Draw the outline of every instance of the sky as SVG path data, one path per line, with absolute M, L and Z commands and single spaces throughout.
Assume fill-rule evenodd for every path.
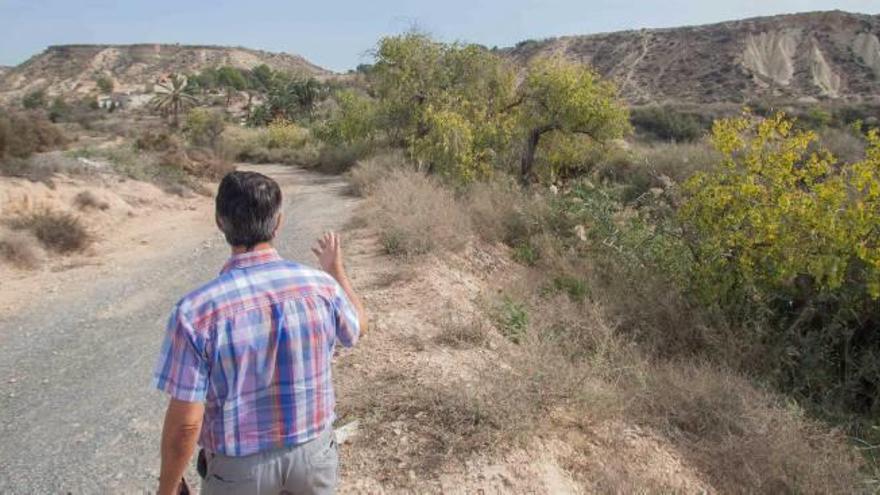
M 0 65 L 17 65 L 50 45 L 76 43 L 168 43 L 229 45 L 299 54 L 316 64 L 337 71 L 344 71 L 370 61 L 369 51 L 381 36 L 400 33 L 415 27 L 445 41 L 465 41 L 500 47 L 512 45 L 519 41 L 571 34 L 585 34 L 631 29 L 669 27 L 708 23 L 763 15 L 837 9 L 880 15 L 880 0 L 631 0 L 627 1 L 595 0 L 437 0 L 426 2 L 396 0 L 324 1 L 262 0 L 235 1 L 221 0 L 0 0 Z

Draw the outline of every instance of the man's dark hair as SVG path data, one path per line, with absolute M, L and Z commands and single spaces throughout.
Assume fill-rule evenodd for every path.
M 259 243 L 271 241 L 277 226 L 282 199 L 280 187 L 273 179 L 257 172 L 235 171 L 226 175 L 220 183 L 216 199 L 216 213 L 220 221 L 222 230 L 228 243 L 233 246 L 244 246 L 249 249 Z

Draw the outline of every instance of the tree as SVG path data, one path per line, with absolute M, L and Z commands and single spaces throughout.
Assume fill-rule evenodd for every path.
M 217 84 L 226 90 L 226 107 L 230 105 L 233 94 L 237 91 L 241 91 L 247 88 L 247 80 L 240 70 L 231 66 L 222 66 L 217 72 Z
M 176 128 L 179 126 L 179 114 L 183 111 L 197 104 L 197 99 L 189 93 L 188 79 L 183 74 L 173 74 L 165 81 L 159 81 L 156 83 L 157 93 L 150 102 L 151 107 L 165 117 L 172 116 L 172 126 Z
M 263 92 L 267 92 L 272 86 L 274 75 L 274 73 L 270 67 L 264 63 L 251 69 L 250 73 L 251 87 Z
M 193 108 L 187 113 L 183 130 L 191 143 L 197 146 L 206 146 L 216 150 L 220 138 L 225 128 L 226 122 L 224 117 L 220 111 L 210 110 L 206 108 Z
M 324 99 L 328 94 L 324 85 L 313 78 L 304 79 L 282 73 L 275 73 L 271 81 L 269 92 L 265 103 L 254 110 L 251 115 L 249 121 L 254 125 L 266 125 L 272 121 L 280 119 L 293 121 L 299 119 L 310 119 L 318 102 Z
M 95 79 L 96 85 L 98 89 L 101 94 L 109 94 L 113 92 L 115 86 L 114 81 L 110 78 L 106 76 L 101 76 Z
M 500 163 L 510 143 L 514 113 L 507 110 L 515 88 L 515 73 L 507 61 L 478 45 L 437 43 L 422 33 L 412 32 L 404 35 L 384 38 L 380 41 L 376 54 L 376 62 L 369 74 L 372 88 L 379 100 L 377 120 L 386 131 L 392 144 L 407 145 L 426 169 L 464 182 L 484 175 Z
M 763 336 L 782 351 L 775 367 L 797 394 L 817 399 L 845 400 L 850 408 L 877 413 L 880 408 L 880 369 L 877 365 L 880 343 L 876 325 L 880 314 L 880 133 L 869 133 L 866 158 L 854 163 L 842 163 L 818 144 L 815 132 L 796 128 L 782 113 L 763 120 L 747 115 L 715 122 L 712 141 L 724 158 L 718 170 L 697 174 L 684 184 L 685 201 L 679 214 L 697 263 L 693 279 L 697 293 L 738 318 L 755 314 L 754 308 L 768 309 L 776 331 Z
M 335 144 L 351 144 L 359 142 L 367 142 L 372 140 L 377 130 L 376 119 L 376 106 L 373 100 L 354 91 L 349 89 L 337 91 L 334 95 L 334 99 L 339 107 L 319 129 L 319 137 L 323 140 Z
M 532 180 L 536 152 L 544 135 L 553 131 L 584 135 L 595 141 L 600 142 L 621 137 L 630 129 L 627 109 L 619 99 L 617 89 L 612 82 L 602 80 L 590 67 L 558 58 L 540 59 L 530 66 L 513 105 L 519 107 L 520 126 L 524 135 L 524 141 L 520 172 L 523 181 Z

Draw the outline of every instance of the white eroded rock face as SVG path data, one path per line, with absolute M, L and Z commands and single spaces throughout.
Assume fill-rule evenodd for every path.
M 854 53 L 860 58 L 862 62 L 873 70 L 878 77 L 880 77 L 880 39 L 874 34 L 864 32 L 859 34 L 854 38 L 852 48 Z
M 771 83 L 782 86 L 788 86 L 794 74 L 794 57 L 801 35 L 799 30 L 787 30 L 775 32 L 765 32 L 758 35 L 749 35 L 746 39 L 746 44 L 742 62 L 746 69 L 750 71 L 758 81 L 766 84 Z
M 841 81 L 840 75 L 834 72 L 832 68 L 828 63 L 824 55 L 818 45 L 814 44 L 812 49 L 810 61 L 811 67 L 811 71 L 814 84 L 821 89 L 823 95 L 833 98 L 838 97 L 840 93 Z

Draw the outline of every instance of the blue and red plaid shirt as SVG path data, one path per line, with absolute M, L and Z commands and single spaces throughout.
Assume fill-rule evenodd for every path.
M 354 345 L 360 333 L 356 311 L 337 282 L 327 273 L 283 260 L 273 248 L 233 255 L 216 279 L 182 298 L 172 312 L 154 374 L 154 386 L 181 401 L 205 402 L 204 420 L 198 444 L 209 451 L 231 456 L 242 456 L 303 443 L 317 436 L 335 420 L 335 401 L 331 372 L 331 361 L 336 341 L 347 347 Z

